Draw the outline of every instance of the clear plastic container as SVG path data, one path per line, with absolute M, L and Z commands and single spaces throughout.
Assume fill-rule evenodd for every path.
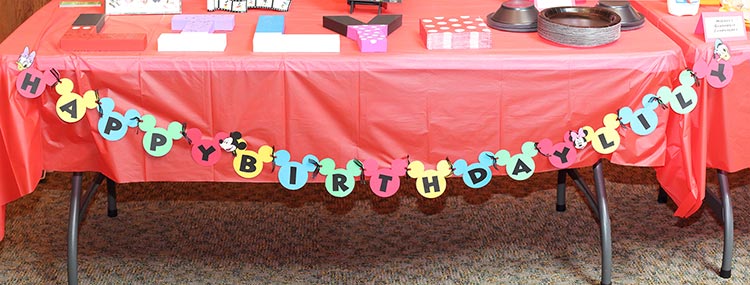
M 699 9 L 700 5 L 700 0 L 667 0 L 668 12 L 673 15 L 678 16 L 692 15 L 696 15 Z

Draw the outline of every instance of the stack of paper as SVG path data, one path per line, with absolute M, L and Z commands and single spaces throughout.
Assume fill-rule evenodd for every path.
M 491 31 L 481 17 L 475 16 L 445 17 L 438 16 L 437 17 L 420 19 L 420 36 L 426 45 L 427 49 L 470 49 L 491 48 Z

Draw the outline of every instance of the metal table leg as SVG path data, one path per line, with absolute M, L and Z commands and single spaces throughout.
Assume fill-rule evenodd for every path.
M 612 247 L 610 221 L 608 211 L 604 181 L 601 160 L 599 160 L 593 167 L 595 187 L 597 194 L 597 199 L 601 236 L 602 271 L 601 284 L 606 285 L 611 284 L 612 258 Z
M 593 172 L 596 194 L 596 201 L 586 184 L 581 178 L 576 169 L 566 169 L 558 171 L 557 200 L 557 211 L 565 211 L 565 185 L 566 175 L 570 176 L 577 188 L 583 192 L 587 203 L 591 208 L 600 225 L 600 232 L 602 267 L 601 284 L 606 285 L 611 284 L 612 258 L 612 246 L 610 221 L 608 211 L 602 166 L 600 160 L 593 165 Z
M 721 198 L 718 198 L 710 189 L 706 188 L 706 195 L 704 200 L 715 215 L 723 224 L 724 230 L 724 239 L 722 263 L 719 273 L 719 276 L 723 278 L 730 278 L 731 276 L 732 259 L 733 251 L 733 232 L 734 228 L 733 221 L 733 217 L 731 201 L 729 193 L 729 186 L 727 174 L 724 170 L 717 170 L 717 174 L 719 186 L 719 190 Z
M 68 238 L 68 284 L 74 285 L 78 284 L 77 244 L 80 225 L 83 220 L 86 211 L 95 193 L 99 186 L 105 178 L 101 173 L 97 175 L 86 193 L 82 195 L 82 187 L 83 173 L 77 172 L 72 174 L 72 187 L 71 191 Z M 83 203 L 80 202 L 83 195 Z
M 719 198 L 707 187 L 704 201 L 708 207 L 723 224 L 724 230 L 724 242 L 723 249 L 722 264 L 718 274 L 723 278 L 730 278 L 731 274 L 734 242 L 734 228 L 732 204 L 729 192 L 729 186 L 727 174 L 725 171 L 717 169 L 717 174 L 719 186 L 719 190 L 721 198 Z M 660 203 L 666 203 L 667 199 L 666 193 L 660 186 L 659 191 L 659 197 L 657 201 Z
M 70 204 L 70 211 L 68 237 L 68 284 L 74 285 L 78 284 L 77 263 L 77 246 L 79 222 L 80 210 L 79 208 L 81 192 L 82 176 L 82 172 L 75 172 L 72 177 L 72 184 Z

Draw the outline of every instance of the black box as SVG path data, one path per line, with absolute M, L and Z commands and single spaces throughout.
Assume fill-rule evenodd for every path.
M 72 25 L 74 29 L 85 29 L 88 27 L 89 29 L 95 27 L 98 34 L 103 27 L 105 15 L 103 14 L 80 14 L 77 18 Z
M 398 28 L 402 25 L 402 15 L 398 14 L 390 14 L 386 15 L 377 15 L 366 24 L 373 25 L 388 25 L 388 35 L 389 35 Z
M 350 25 L 363 25 L 366 24 L 356 19 L 349 16 L 323 16 L 323 26 L 326 28 L 344 36 L 347 36 L 347 27 Z

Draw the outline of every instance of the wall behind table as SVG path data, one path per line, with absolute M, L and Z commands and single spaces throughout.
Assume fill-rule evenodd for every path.
M 36 11 L 51 0 L 0 0 L 0 19 L 0 42 L 4 40 L 9 35 L 21 24 Z

